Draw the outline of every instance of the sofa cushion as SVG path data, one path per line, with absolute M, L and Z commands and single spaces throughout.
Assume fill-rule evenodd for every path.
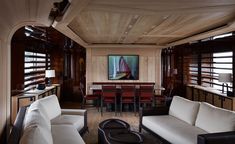
M 39 125 L 33 124 L 35 125 L 28 126 L 24 131 L 23 135 L 20 140 L 20 144 L 53 144 L 53 141 L 51 131 L 47 130 L 49 129 L 44 128 Z
M 24 126 L 25 129 L 30 126 L 33 125 L 39 125 L 43 128 L 45 128 L 49 130 L 50 132 L 51 128 L 51 124 L 50 120 L 41 114 L 41 112 L 37 109 L 33 110 L 32 111 L 27 113 L 25 117 Z
M 59 104 L 58 99 L 56 95 L 53 95 L 46 97 L 42 99 L 37 100 L 43 105 L 43 106 L 50 120 L 51 120 L 60 115 L 61 115 L 61 109 Z
M 198 114 L 195 125 L 200 128 L 210 133 L 220 132 L 233 131 L 235 130 L 235 112 L 219 108 L 207 103 L 205 103 L 203 102 L 200 106 Z
M 57 117 L 51 121 L 52 125 L 73 125 L 79 132 L 84 126 L 84 116 L 76 115 L 62 115 Z
M 48 119 L 49 119 L 49 118 L 45 109 L 41 103 L 37 100 L 38 101 L 33 102 L 29 107 L 27 111 L 27 113 L 28 113 L 34 110 L 39 110 L 40 112 L 43 116 L 44 117 Z
M 197 135 L 199 134 L 203 134 L 207 133 L 207 132 L 201 129 L 191 125 L 187 123 L 172 116 L 168 115 L 163 115 L 165 116 L 144 116 L 142 121 L 143 125 L 155 133 L 167 140 L 171 143 L 178 144 L 196 144 L 197 142 Z
M 170 106 L 169 113 L 169 115 L 173 116 L 186 122 L 194 126 L 197 115 L 200 103 L 199 102 L 191 101 L 187 99 L 178 96 L 174 96 L 172 102 Z
M 52 125 L 52 135 L 54 142 L 54 144 L 85 144 L 85 143 L 74 126 L 68 125 Z

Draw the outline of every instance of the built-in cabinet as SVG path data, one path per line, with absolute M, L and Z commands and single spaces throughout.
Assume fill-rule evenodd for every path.
M 223 94 L 218 91 L 214 90 L 210 88 L 206 88 L 201 86 L 192 85 L 188 85 L 187 87 L 186 85 L 186 98 L 195 101 L 206 102 L 218 107 L 230 110 L 235 110 L 235 97 L 229 97 L 225 95 L 227 94 Z
M 28 106 L 29 105 L 38 99 L 40 99 L 47 96 L 55 94 L 55 96 L 56 94 L 59 100 L 60 98 L 60 85 L 58 84 L 53 84 L 53 85 L 49 87 L 45 87 L 47 88 L 43 90 L 38 90 L 36 89 L 28 91 L 25 92 L 17 95 L 12 96 L 11 101 L 11 122 L 14 123 L 17 113 L 20 107 L 24 106 Z

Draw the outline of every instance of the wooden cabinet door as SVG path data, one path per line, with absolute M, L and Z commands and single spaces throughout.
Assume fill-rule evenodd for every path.
M 206 101 L 206 97 L 208 93 L 202 90 L 198 90 L 199 98 L 198 98 L 200 102 L 205 102 Z
M 55 89 L 55 88 L 52 89 L 47 92 L 48 93 L 47 96 L 49 96 L 55 94 L 56 94 Z
M 206 97 L 205 102 L 212 104 L 213 104 L 213 94 L 211 93 L 207 93 Z
M 197 89 L 193 89 L 193 101 L 199 101 L 199 90 Z
M 33 97 L 25 97 L 13 96 L 12 98 L 12 102 L 11 106 L 12 104 L 11 111 L 11 120 L 12 124 L 13 124 L 16 118 L 17 114 L 18 111 L 20 107 L 24 106 L 28 106 L 29 105 L 35 101 L 35 97 L 31 96 Z
M 23 106 L 27 106 L 29 105 L 33 102 L 32 98 L 20 98 L 18 99 L 19 103 L 18 109 L 19 108 Z
M 190 100 L 193 100 L 192 94 L 193 92 L 193 88 L 188 86 L 186 88 L 186 98 Z
M 44 98 L 44 97 L 48 96 L 47 92 L 45 92 L 41 94 L 38 96 L 38 99 Z
M 59 100 L 60 100 L 61 91 L 60 93 L 61 89 L 59 85 L 57 86 L 56 87 L 56 94 Z
M 216 106 L 222 108 L 222 101 L 221 96 L 215 95 L 214 96 L 214 106 Z
M 233 110 L 233 100 L 232 99 L 223 97 L 222 101 L 223 99 L 223 108 L 230 110 Z

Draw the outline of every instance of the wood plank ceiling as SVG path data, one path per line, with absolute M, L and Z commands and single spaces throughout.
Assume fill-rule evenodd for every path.
M 107 46 L 111 47 L 119 45 L 132 46 L 138 46 L 142 45 L 146 46 L 165 47 L 192 41 L 214 35 L 223 33 L 234 30 L 235 10 L 235 0 L 154 0 L 81 0 L 77 1 L 73 0 L 69 8 L 61 21 L 56 21 L 53 25 L 55 28 L 85 47 L 90 46 L 90 47 Z

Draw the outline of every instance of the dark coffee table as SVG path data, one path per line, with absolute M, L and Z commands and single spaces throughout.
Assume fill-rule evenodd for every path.
M 130 125 L 124 121 L 119 119 L 107 119 L 100 123 L 98 129 L 98 143 L 101 144 L 141 144 L 143 143 L 143 139 L 141 135 L 137 132 L 133 131 L 130 130 Z

